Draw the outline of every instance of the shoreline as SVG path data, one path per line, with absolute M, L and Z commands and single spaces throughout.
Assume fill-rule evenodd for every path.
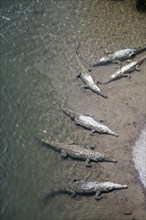
M 135 164 L 135 168 L 138 172 L 139 174 L 139 178 L 145 189 L 146 187 L 146 170 L 145 166 L 146 156 L 145 139 L 146 131 L 146 126 L 140 133 L 139 137 L 138 138 L 135 143 L 134 147 L 133 148 L 133 159 Z

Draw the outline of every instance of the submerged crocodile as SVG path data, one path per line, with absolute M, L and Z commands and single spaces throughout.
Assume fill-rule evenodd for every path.
M 101 84 L 106 84 L 112 81 L 119 79 L 123 77 L 127 77 L 131 78 L 130 77 L 129 73 L 134 71 L 136 68 L 136 70 L 140 70 L 139 65 L 146 59 L 146 55 L 145 55 L 141 57 L 135 61 L 132 62 L 124 66 L 118 70 L 118 71 L 111 75 L 110 79 L 108 81 L 104 82 L 98 82 Z
M 89 72 L 82 63 L 80 59 L 79 58 L 78 53 L 79 45 L 78 48 L 76 50 L 76 57 L 78 65 L 80 69 L 80 73 L 77 77 L 79 78 L 80 77 L 85 84 L 83 87 L 84 88 L 85 88 L 89 89 L 97 94 L 103 96 L 101 97 L 107 98 L 107 96 L 102 93 L 100 88 L 96 85 L 92 77 L 89 73 Z
M 96 132 L 103 134 L 109 134 L 114 136 L 118 136 L 116 137 L 120 136 L 111 130 L 111 129 L 97 121 L 96 121 L 91 117 L 88 115 L 84 115 L 77 113 L 76 113 L 71 110 L 67 109 L 65 105 L 63 103 L 62 106 L 61 105 L 63 111 L 73 120 L 74 120 L 76 125 L 79 125 L 87 129 L 91 130 L 91 134 L 95 133 Z
M 61 152 L 61 156 L 64 158 L 69 157 L 85 161 L 85 165 L 87 166 L 91 166 L 90 162 L 92 161 L 97 162 L 112 162 L 116 163 L 118 161 L 114 159 L 110 159 L 110 158 L 105 156 L 105 155 L 98 152 L 94 151 L 90 149 L 87 149 L 81 146 L 73 144 L 57 143 L 51 143 L 47 140 L 42 139 L 42 142 L 51 148 L 57 151 Z
M 124 189 L 128 188 L 128 185 L 122 185 L 117 183 L 109 182 L 103 182 L 89 181 L 85 181 L 81 180 L 81 181 L 74 179 L 76 180 L 70 181 L 67 185 L 67 186 L 54 190 L 50 192 L 43 198 L 42 202 L 46 203 L 49 199 L 58 194 L 61 194 L 66 193 L 74 197 L 78 194 L 81 195 L 94 195 L 94 198 L 97 200 L 101 199 L 104 197 L 100 194 L 105 193 L 107 193 L 111 191 L 117 190 Z
M 117 62 L 115 61 L 120 61 L 124 60 L 128 58 L 130 58 L 135 55 L 141 52 L 146 51 L 146 45 L 143 46 L 138 48 L 131 49 L 127 48 L 128 49 L 122 49 L 113 53 L 114 54 L 108 54 L 107 56 L 103 57 L 99 60 L 100 61 L 96 63 L 91 66 L 94 67 L 107 64 Z

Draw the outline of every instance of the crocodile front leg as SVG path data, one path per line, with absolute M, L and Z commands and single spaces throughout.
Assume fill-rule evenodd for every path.
M 87 85 L 83 85 L 82 88 L 85 89 L 89 89 L 89 86 Z
M 70 195 L 73 199 L 76 195 L 76 192 L 74 190 L 70 189 L 68 189 L 69 196 Z
M 85 166 L 87 167 L 91 167 L 92 165 L 90 163 L 91 160 L 87 158 L 85 162 Z
M 92 129 L 90 133 L 91 136 L 97 136 L 97 133 L 95 129 Z
M 67 155 L 68 156 L 66 151 L 63 149 L 61 151 L 61 157 L 65 159 L 66 157 L 67 159 Z
M 95 200 L 99 200 L 103 198 L 102 194 L 101 196 L 101 191 L 99 190 L 97 190 L 95 196 L 94 195 Z
M 131 77 L 131 75 L 129 74 L 123 74 L 122 77 L 127 77 L 129 80 Z

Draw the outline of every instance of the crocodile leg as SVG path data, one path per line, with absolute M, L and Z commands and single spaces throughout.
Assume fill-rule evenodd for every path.
M 119 60 L 113 60 L 112 63 L 117 64 L 118 64 L 119 67 L 122 67 L 122 62 Z
M 67 140 L 66 143 L 70 145 L 71 145 L 75 144 L 75 141 L 71 140 Z
M 68 191 L 71 197 L 74 198 L 76 196 L 76 192 L 74 190 L 70 189 L 68 189 Z
M 90 150 L 94 150 L 95 148 L 95 146 L 86 146 L 86 148 Z
M 107 55 L 109 55 L 111 53 L 107 50 L 109 49 L 103 49 L 103 52 Z
M 119 70 L 121 69 L 121 66 L 117 65 L 119 66 L 116 66 L 116 69 Z
M 92 165 L 90 163 L 90 159 L 87 158 L 85 162 L 85 166 L 87 167 L 91 167 Z
M 131 75 L 129 74 L 123 74 L 122 77 L 127 77 L 129 80 L 131 77 Z
M 68 156 L 66 151 L 63 149 L 61 151 L 61 157 L 65 159 L 66 157 L 67 159 L 67 155 Z
M 87 69 L 90 73 L 92 71 L 92 67 L 87 67 Z
M 99 190 L 97 190 L 95 196 L 94 195 L 95 200 L 99 200 L 103 198 L 101 194 L 101 191 Z
M 78 75 L 75 77 L 80 78 L 81 74 L 81 70 Z
M 89 86 L 87 85 L 83 85 L 82 88 L 87 89 L 89 89 Z
M 140 67 L 138 63 L 135 67 L 136 70 L 139 71 L 142 69 Z
M 85 93 L 90 93 L 86 90 L 90 88 L 86 85 L 82 85 L 84 86 L 81 86 L 81 90 L 83 93 L 87 92 Z
M 91 136 L 93 136 L 97 135 L 96 130 L 92 129 L 90 133 Z
M 77 176 L 74 176 L 71 181 L 74 182 L 78 181 L 79 180 Z
M 96 85 L 101 84 L 101 83 L 98 79 L 96 82 Z
M 127 59 L 127 63 L 130 63 L 134 61 L 131 59 Z
M 103 119 L 99 119 L 99 122 L 102 123 L 106 120 Z

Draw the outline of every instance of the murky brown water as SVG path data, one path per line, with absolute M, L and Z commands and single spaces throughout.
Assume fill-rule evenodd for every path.
M 1 220 L 21 220 L 26 219 L 31 220 L 50 219 L 48 220 L 86 219 L 97 219 L 104 220 L 113 219 L 117 220 L 129 218 L 121 214 L 121 202 L 125 192 L 120 193 L 121 200 L 115 200 L 118 194 L 107 195 L 107 198 L 99 202 L 95 201 L 92 197 L 81 197 L 73 199 L 66 195 L 61 195 L 52 199 L 46 206 L 42 206 L 41 200 L 50 189 L 64 184 L 70 175 L 76 175 L 84 179 L 104 180 L 103 174 L 105 171 L 100 164 L 94 165 L 92 169 L 85 168 L 84 163 L 70 160 L 62 160 L 56 152 L 43 148 L 37 140 L 37 137 L 47 137 L 51 140 L 75 140 L 83 144 L 91 143 L 100 144 L 98 139 L 94 139 L 87 136 L 87 132 L 76 128 L 70 120 L 64 115 L 60 109 L 60 104 L 65 94 L 69 94 L 71 103 L 77 106 L 83 107 L 82 101 L 84 96 L 81 92 L 80 87 L 81 83 L 75 80 L 78 70 L 75 57 L 75 52 L 78 42 L 81 42 L 81 46 L 80 51 L 83 63 L 87 65 L 95 62 L 99 57 L 103 56 L 103 49 L 107 49 L 111 51 L 126 47 L 137 47 L 144 44 L 146 35 L 145 22 L 145 15 L 136 11 L 135 6 L 135 1 L 112 1 L 108 0 L 54 1 L 39 0 L 13 2 L 1 0 L 1 8 L 0 10 L 1 28 L 0 34 L 1 42 L 1 133 L 2 139 L 1 144 Z M 102 98 L 99 98 L 99 108 L 104 107 L 103 114 L 106 117 L 108 110 L 103 103 Z M 113 171 L 115 165 L 111 164 L 107 166 Z M 99 72 L 99 76 L 102 76 L 103 72 Z M 117 176 L 119 181 L 120 174 Z M 93 107 L 91 106 L 91 114 Z

